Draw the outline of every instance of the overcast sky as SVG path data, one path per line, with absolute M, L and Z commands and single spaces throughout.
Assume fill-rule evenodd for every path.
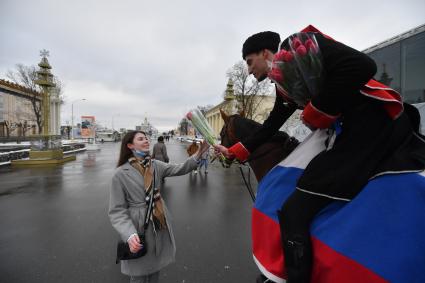
M 87 100 L 74 102 L 74 116 L 94 115 L 100 123 L 110 127 L 113 119 L 115 128 L 132 128 L 142 122 L 145 116 L 160 130 L 173 129 L 189 109 L 199 105 L 216 104 L 220 102 L 227 83 L 226 71 L 241 58 L 241 46 L 248 36 L 259 31 L 272 30 L 280 33 L 282 39 L 310 24 L 338 40 L 359 50 L 366 48 L 425 23 L 425 0 L 401 0 L 313 1 L 268 1 L 228 0 L 200 1 L 127 0 L 113 1 L 75 0 L 71 1 L 57 0 L 0 0 L 0 78 L 5 78 L 6 71 L 14 68 L 16 64 L 35 65 L 40 61 L 39 50 L 46 49 L 50 51 L 49 61 L 53 67 L 52 71 L 64 84 L 65 103 L 62 108 L 62 124 L 71 123 L 71 103 L 82 98 Z

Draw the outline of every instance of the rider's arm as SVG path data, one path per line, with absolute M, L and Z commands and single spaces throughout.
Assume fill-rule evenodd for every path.
M 237 159 L 241 161 L 245 161 L 248 157 L 250 153 L 254 151 L 258 146 L 262 144 L 275 134 L 284 123 L 293 113 L 296 109 L 296 106 L 292 104 L 286 104 L 284 100 L 280 94 L 276 94 L 276 98 L 274 106 L 268 118 L 264 122 L 262 126 L 240 142 L 229 148 L 229 150 Z

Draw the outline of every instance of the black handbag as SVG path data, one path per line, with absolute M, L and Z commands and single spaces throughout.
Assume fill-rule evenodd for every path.
M 120 240 L 117 245 L 117 249 L 116 264 L 118 264 L 122 260 L 130 260 L 139 258 L 144 256 L 147 252 L 147 244 L 145 238 L 145 233 L 140 234 L 138 234 L 142 248 L 136 253 L 132 253 L 128 243 Z M 144 231 L 146 231 L 149 225 L 149 221 L 152 213 L 153 207 L 154 195 L 153 195 L 155 184 L 155 171 L 153 174 L 153 185 L 149 194 L 148 205 L 144 225 Z
M 142 248 L 136 253 L 132 253 L 130 250 L 129 244 L 127 242 L 119 241 L 117 245 L 117 254 L 116 263 L 119 263 L 121 259 L 122 260 L 128 260 L 135 259 L 139 258 L 143 256 L 147 253 L 147 247 L 144 234 L 138 234 Z

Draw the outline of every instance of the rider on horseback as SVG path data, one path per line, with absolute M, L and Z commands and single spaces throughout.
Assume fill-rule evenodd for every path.
M 327 149 L 319 154 L 311 161 L 298 181 L 295 191 L 282 206 L 278 213 L 288 282 L 310 282 L 312 263 L 312 251 L 309 232 L 310 224 L 317 213 L 334 200 L 350 201 L 360 192 L 370 178 L 389 172 L 419 172 L 425 169 L 425 141 L 417 132 L 416 124 L 413 130 L 411 119 L 412 115 L 404 111 L 400 96 L 393 90 L 373 80 L 376 69 L 375 62 L 365 54 L 336 41 L 310 26 L 302 31 L 315 36 L 322 55 L 324 78 L 322 90 L 305 105 L 298 105 L 289 97 L 276 89 L 276 101 L 269 117 L 260 128 L 240 142 L 229 148 L 219 145 L 214 147 L 228 158 L 236 158 L 244 162 L 250 153 L 276 133 L 297 108 L 303 109 L 302 120 L 311 129 L 330 129 L 337 133 L 334 142 L 329 137 Z M 254 34 L 245 41 L 242 52 L 250 73 L 259 81 L 264 80 L 270 71 L 275 54 L 278 50 L 280 39 L 279 34 L 269 31 Z M 289 40 L 285 40 L 281 47 L 286 48 Z M 416 109 L 406 106 L 415 114 Z

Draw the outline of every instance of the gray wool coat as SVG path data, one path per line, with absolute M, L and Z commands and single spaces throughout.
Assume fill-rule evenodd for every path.
M 112 225 L 118 233 L 121 239 L 126 242 L 133 233 L 142 232 L 146 213 L 147 205 L 145 201 L 146 194 L 145 193 L 143 176 L 127 162 L 116 169 L 115 173 L 112 179 L 112 184 L 110 192 L 109 217 Z M 175 243 L 170 215 L 164 204 L 165 215 L 168 229 L 164 230 L 154 230 L 151 222 L 145 234 L 147 245 L 147 254 L 141 258 L 121 261 L 121 273 L 131 276 L 141 276 L 150 274 L 158 271 L 174 261 L 176 248 Z M 161 181 L 163 177 L 183 175 L 188 173 L 197 168 L 197 162 L 194 157 L 190 157 L 183 164 L 168 164 L 157 160 L 153 160 L 153 165 L 157 187 L 161 187 Z
M 167 154 L 167 151 L 166 146 L 163 142 L 159 142 L 155 144 L 152 151 L 152 158 L 168 163 L 169 162 L 169 158 Z

